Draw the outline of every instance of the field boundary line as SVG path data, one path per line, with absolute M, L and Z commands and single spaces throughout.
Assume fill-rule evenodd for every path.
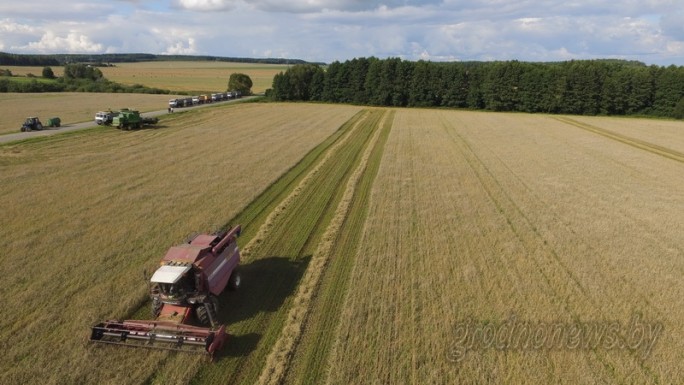
M 255 235 L 241 251 L 242 258 L 246 261 L 250 260 L 251 255 L 256 251 L 259 246 L 269 233 L 275 222 L 287 209 L 290 205 L 300 194 L 313 178 L 341 146 L 349 140 L 353 133 L 360 127 L 361 123 L 367 119 L 370 113 L 367 110 L 363 115 L 359 117 L 352 127 L 334 144 L 327 149 L 326 153 L 323 157 L 292 191 L 268 216 Z
M 348 180 L 343 196 L 328 227 L 323 235 L 322 240 L 317 249 L 293 300 L 293 306 L 289 312 L 287 320 L 282 330 L 281 335 L 268 357 L 257 384 L 278 384 L 282 382 L 286 374 L 286 370 L 295 348 L 303 332 L 303 325 L 309 313 L 311 300 L 325 268 L 342 227 L 346 219 L 354 197 L 357 185 L 365 170 L 376 143 L 382 131 L 380 127 L 384 126 L 388 113 L 384 112 L 381 121 L 374 127 L 375 131 L 366 147 L 360 162 Z
M 684 163 L 684 153 L 679 152 L 671 149 L 648 142 L 617 133 L 612 131 L 581 122 L 565 117 L 552 117 L 556 120 L 585 130 L 617 141 L 648 152 L 683 163 Z

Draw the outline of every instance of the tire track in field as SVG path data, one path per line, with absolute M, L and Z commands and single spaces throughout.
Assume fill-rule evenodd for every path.
M 493 204 L 496 212 L 504 218 L 507 226 L 518 240 L 523 248 L 531 255 L 535 247 L 526 242 L 521 232 L 520 226 L 515 224 L 515 218 L 510 214 L 521 211 L 507 194 L 496 178 L 477 155 L 465 138 L 457 132 L 457 128 L 454 123 L 446 120 L 444 116 L 440 116 L 442 128 L 452 140 L 463 159 L 463 165 L 468 167 L 473 180 L 478 181 L 482 189 Z M 494 258 L 487 256 L 477 240 L 471 237 L 468 241 L 469 252 L 477 253 L 480 261 L 487 261 L 482 265 L 473 265 L 479 276 L 486 277 L 485 271 L 505 271 L 514 274 L 514 279 L 510 279 L 518 286 L 530 278 L 525 277 L 517 265 L 504 260 L 500 257 Z M 486 287 L 480 281 L 480 288 L 488 298 L 496 294 L 495 292 L 507 292 L 509 288 L 504 280 L 496 280 L 493 286 Z M 544 279 L 545 285 L 553 290 L 549 276 L 543 270 L 536 259 L 532 259 Z M 487 238 L 484 229 L 486 225 L 482 223 L 481 215 L 478 215 L 477 233 L 483 239 Z M 559 293 L 554 290 L 554 296 L 560 297 Z M 534 227 L 528 223 L 528 227 Z
M 561 305 L 566 314 L 572 318 L 574 322 L 580 322 L 578 312 L 571 302 L 569 298 L 581 298 L 591 303 L 592 308 L 599 309 L 598 305 L 591 298 L 586 289 L 579 280 L 560 259 L 555 249 L 544 240 L 534 224 L 524 213 L 515 201 L 511 198 L 492 172 L 473 149 L 466 139 L 454 129 L 448 131 L 455 143 L 461 150 L 468 164 L 475 173 L 487 195 L 497 209 L 506 219 L 508 226 L 530 257 L 552 295 Z M 605 370 L 605 374 L 614 380 L 617 380 L 616 374 L 609 363 L 597 351 L 593 353 Z M 554 278 L 554 273 L 552 265 L 545 263 L 543 259 L 548 259 L 558 265 L 563 273 L 569 280 L 564 282 Z M 598 378 L 603 376 L 594 370 Z M 574 282 L 568 286 L 565 282 Z M 542 254 L 536 251 L 542 249 Z
M 524 189 L 526 193 L 534 197 L 534 200 L 541 202 L 543 206 L 547 208 L 546 212 L 551 214 L 555 221 L 566 231 L 571 234 L 576 238 L 578 234 L 568 223 L 553 210 L 549 202 L 538 194 L 516 173 L 506 163 L 499 155 L 490 148 L 488 150 L 500 164 Z M 608 362 L 611 358 L 603 352 L 595 351 L 594 356 L 601 362 L 605 369 L 617 379 L 614 368 L 616 364 L 615 362 Z M 560 255 L 549 245 L 553 256 L 569 276 L 578 284 L 580 284 L 576 276 L 564 262 L 560 260 Z M 541 234 L 528 216 L 524 214 L 517 204 L 515 204 L 518 211 L 525 219 L 530 226 L 537 237 L 547 244 L 545 237 Z M 664 319 L 665 315 L 651 303 L 650 299 L 640 294 L 639 297 L 659 319 Z M 583 291 L 596 311 L 600 313 L 605 319 L 609 318 L 603 306 L 592 299 L 588 292 Z M 657 382 L 658 378 L 653 369 L 645 362 L 641 362 L 640 366 L 645 375 Z M 584 244 L 587 248 L 597 255 L 596 248 L 590 244 Z M 607 279 L 607 275 L 602 270 L 598 270 L 599 275 Z M 638 361 L 638 352 L 629 352 Z M 627 214 L 621 211 L 622 216 L 632 219 Z M 622 343 L 627 343 L 623 338 Z
M 562 270 L 581 291 L 583 297 L 575 303 L 586 301 L 590 304 L 593 311 L 599 314 L 605 319 L 610 318 L 603 305 L 591 297 L 591 293 L 580 281 L 577 274 L 572 271 L 567 263 L 563 262 L 556 248 L 549 244 L 534 222 L 512 198 L 509 194 L 506 194 L 507 189 L 496 179 L 495 175 L 472 148 L 465 138 L 455 132 L 462 140 L 487 173 L 494 181 L 505 198 L 512 204 L 534 235 L 541 248 L 546 251 L 546 255 L 553 257 L 553 261 L 559 265 Z M 619 360 L 608 352 L 599 349 L 591 352 L 602 367 L 602 372 L 593 366 L 589 366 L 598 378 L 606 374 L 615 381 L 619 381 L 621 372 L 615 369 L 619 366 L 629 366 L 629 363 Z M 636 365 L 641 371 L 642 378 L 647 378 L 658 383 L 659 377 L 654 369 L 645 361 L 638 359 L 639 351 L 628 350 L 627 354 L 634 358 Z M 581 322 L 579 313 L 571 311 L 569 300 L 572 296 L 572 288 L 565 288 L 563 296 L 558 298 L 564 298 L 565 310 L 572 318 L 574 322 Z M 508 172 L 522 184 L 527 192 L 535 196 L 547 206 L 549 205 L 535 194 L 528 185 L 523 182 L 498 155 L 494 154 L 495 158 L 499 161 Z M 640 296 L 645 304 L 661 319 L 665 318 L 662 312 L 657 309 L 648 298 Z M 513 228 L 513 222 L 509 219 L 509 224 L 526 249 L 530 250 L 522 237 L 522 233 Z M 576 234 L 571 228 L 554 213 L 553 215 L 560 222 L 563 227 L 568 229 L 571 233 Z M 541 273 L 547 278 L 542 269 L 543 260 L 538 260 L 533 258 Z M 626 336 L 618 336 L 624 347 L 627 343 Z M 558 293 L 551 284 L 551 279 L 545 279 L 548 285 L 554 292 Z M 620 211 L 621 215 L 626 218 L 631 218 L 627 213 Z M 589 249 L 594 249 L 591 245 L 587 245 Z M 566 290 L 571 290 L 569 295 Z M 544 253 L 540 257 L 545 258 Z
M 506 171 L 523 187 L 527 194 L 533 197 L 535 201 L 541 202 L 543 206 L 547 209 L 545 212 L 554 218 L 554 223 L 559 223 L 564 230 L 575 238 L 579 237 L 577 231 L 571 227 L 570 223 L 559 215 L 556 211 L 551 209 L 552 205 L 549 201 L 535 191 L 492 149 L 488 148 L 489 151 Z M 638 224 L 645 233 L 648 226 L 639 218 L 633 217 L 619 207 L 614 207 L 622 218 L 628 219 Z M 655 307 L 649 298 L 643 295 L 640 295 L 641 300 L 657 315 L 659 319 L 664 319 L 665 315 L 662 311 Z M 673 248 L 684 254 L 684 252 L 678 245 L 667 242 L 661 239 L 660 242 L 667 245 L 668 247 Z M 589 254 L 600 255 L 595 246 L 590 243 L 584 245 L 592 252 Z M 595 198 L 590 197 L 582 191 L 573 187 L 573 189 L 577 194 L 585 196 L 588 201 Z M 623 164 L 614 160 L 616 159 L 606 157 L 606 161 L 612 161 L 623 167 L 628 167 Z M 607 275 L 602 270 L 596 272 L 607 279 Z M 605 200 L 601 199 L 600 202 L 608 204 Z M 544 238 L 541 234 L 537 234 L 542 238 Z
M 684 163 L 684 153 L 679 152 L 671 149 L 638 139 L 585 123 L 577 121 L 567 117 L 554 117 L 552 118 L 563 123 L 577 127 L 582 129 L 608 138 L 633 147 L 667 158 L 683 163 Z
M 373 128 L 374 132 L 363 154 L 360 162 L 347 181 L 344 194 L 335 211 L 333 218 L 329 224 L 314 254 L 300 285 L 293 301 L 294 305 L 290 309 L 286 323 L 282 330 L 280 337 L 273 347 L 259 378 L 258 385 L 272 385 L 282 383 L 290 365 L 293 352 L 300 340 L 303 332 L 303 326 L 307 321 L 311 308 L 312 298 L 320 285 L 320 281 L 337 244 L 341 230 L 348 216 L 353 200 L 356 195 L 357 186 L 363 174 L 380 135 L 384 123 L 388 113 L 384 111 L 379 124 L 374 124 Z
M 524 213 L 514 200 L 509 196 L 491 171 L 474 151 L 466 139 L 457 132 L 453 127 L 448 131 L 454 142 L 461 150 L 468 164 L 472 169 L 481 183 L 486 193 L 499 212 L 505 217 L 509 227 L 521 244 L 528 252 L 549 289 L 553 292 L 554 297 L 560 299 L 566 312 L 570 315 L 575 315 L 568 298 L 578 295 L 591 301 L 586 289 L 579 280 L 560 260 L 555 249 L 548 245 L 540 235 L 536 227 Z M 555 262 L 574 285 L 570 287 L 555 285 L 552 279 L 552 271 L 548 271 L 539 260 L 539 253 L 535 250 L 543 250 L 545 254 L 550 255 Z
M 488 257 L 479 245 L 479 241 L 474 237 L 468 237 L 467 242 L 469 253 L 477 253 L 479 261 L 485 261 L 488 263 L 482 264 L 474 264 L 472 267 L 476 269 L 478 277 L 487 277 L 486 271 L 497 270 L 511 272 L 515 275 L 514 280 L 516 284 L 524 282 L 527 278 L 522 275 L 518 267 L 507 264 L 500 258 L 494 258 Z M 482 178 L 475 167 L 473 167 L 472 159 L 467 156 L 462 148 L 457 145 L 457 151 L 460 155 L 463 164 L 469 167 L 469 179 L 477 181 L 486 189 L 483 183 Z M 504 280 L 495 280 L 493 283 L 495 286 L 486 287 L 481 279 L 477 281 L 481 291 L 485 293 L 488 298 L 496 292 L 506 292 L 509 288 Z M 455 127 L 442 116 L 440 118 L 440 123 L 447 136 L 457 143 L 454 137 Z M 482 219 L 482 215 L 478 215 L 473 217 L 480 222 L 474 230 L 481 239 L 486 239 L 487 236 L 485 231 L 486 225 Z M 498 202 L 494 202 L 496 210 L 499 214 L 503 214 L 503 209 Z M 510 226 L 510 219 L 506 217 L 507 224 Z M 463 140 L 460 136 L 458 137 Z

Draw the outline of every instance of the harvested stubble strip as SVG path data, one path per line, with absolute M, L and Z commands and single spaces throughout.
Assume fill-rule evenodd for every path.
M 269 215 L 261 226 L 256 234 L 241 251 L 241 255 L 244 261 L 249 261 L 260 245 L 267 237 L 276 220 L 284 213 L 291 204 L 301 193 L 314 177 L 337 151 L 341 147 L 351 138 L 353 133 L 360 127 L 362 122 L 368 118 L 369 114 L 366 110 L 366 113 L 359 118 L 351 129 L 339 140 L 328 149 L 324 157 L 301 181 L 298 185 Z
M 305 275 L 299 287 L 280 337 L 273 347 L 260 376 L 258 384 L 263 385 L 280 384 L 283 380 L 294 350 L 302 334 L 304 324 L 308 315 L 312 298 L 315 288 L 319 286 L 320 279 L 332 253 L 339 233 L 346 219 L 354 197 L 358 183 L 367 167 L 368 161 L 378 140 L 387 115 L 385 111 L 380 122 L 372 127 L 375 131 L 363 154 L 360 162 L 348 180 L 344 194 L 327 229 L 323 235 L 322 240 L 312 258 L 311 265 L 306 271 Z

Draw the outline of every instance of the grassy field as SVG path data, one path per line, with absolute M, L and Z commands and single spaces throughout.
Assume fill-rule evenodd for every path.
M 245 73 L 253 80 L 253 93 L 262 93 L 272 86 L 273 77 L 278 73 L 287 69 L 289 65 L 220 62 L 184 61 L 154 61 L 156 62 L 118 63 L 113 67 L 99 67 L 108 80 L 127 85 L 140 84 L 145 86 L 166 89 L 176 92 L 191 92 L 195 91 L 214 92 L 222 92 L 226 91 L 229 78 L 232 73 Z M 30 73 L 39 77 L 41 76 L 43 67 L 19 66 L 6 66 L 1 69 L 9 69 L 13 75 L 25 76 Z M 56 76 L 63 76 L 63 67 L 51 67 Z
M 8 311 L 0 321 L 0 338 L 4 355 L 0 383 L 198 384 L 653 383 L 680 383 L 684 377 L 684 315 L 677 310 L 684 288 L 679 278 L 684 268 L 684 192 L 681 123 L 646 120 L 274 103 L 233 105 L 174 114 L 157 129 L 124 132 L 102 128 L 0 146 L 0 239 L 4 252 L 0 272 Z M 150 318 L 143 269 L 152 270 L 167 248 L 191 233 L 223 227 L 242 223 L 243 289 L 221 295 L 220 321 L 228 326 L 232 338 L 214 363 L 186 354 L 87 345 L 90 325 L 107 318 Z
M 124 107 L 136 109 L 142 112 L 167 109 L 168 101 L 172 96 L 168 95 L 124 94 L 63 93 L 0 93 L 0 134 L 15 133 L 20 132 L 21 125 L 28 116 L 38 116 L 44 124 L 51 117 L 60 117 L 62 124 L 74 123 L 94 120 L 95 113 L 102 110 L 112 109 L 116 110 Z

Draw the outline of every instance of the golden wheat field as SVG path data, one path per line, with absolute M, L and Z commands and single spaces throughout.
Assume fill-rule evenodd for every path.
M 156 61 L 158 62 L 120 63 L 113 67 L 105 67 L 101 68 L 105 77 L 113 81 L 125 84 L 140 84 L 150 87 L 154 87 L 176 91 L 187 91 L 222 92 L 226 91 L 229 78 L 232 73 L 243 73 L 248 75 L 253 82 L 252 93 L 262 93 L 272 85 L 273 77 L 278 73 L 287 69 L 287 65 L 245 63 L 217 62 L 200 62 L 196 61 L 180 62 L 172 62 Z
M 0 383 L 10 384 L 33 383 L 143 383 L 167 358 L 168 354 L 112 349 L 93 349 L 85 344 L 88 328 L 100 319 L 130 316 L 145 300 L 147 287 L 142 275 L 143 268 L 152 269 L 169 246 L 194 232 L 218 229 L 310 150 L 337 130 L 358 108 L 297 105 L 242 105 L 219 107 L 196 113 L 179 114 L 159 128 L 126 133 L 110 128 L 68 135 L 56 135 L 43 140 L 0 147 L 1 225 L 3 293 L 4 305 L 15 310 L 0 319 L 0 334 L 4 359 Z M 193 355 L 182 360 L 197 360 Z
M 7 310 L 0 320 L 2 357 L 0 384 L 283 384 L 678 383 L 684 381 L 684 314 L 677 311 L 684 288 L 679 278 L 684 270 L 684 191 L 681 122 L 420 109 L 388 109 L 332 105 L 261 103 L 222 106 L 170 115 L 156 128 L 125 132 L 104 128 L 0 145 L 0 225 L 2 292 Z M 214 360 L 182 353 L 88 344 L 90 326 L 105 319 L 151 318 L 143 271 L 153 269 L 168 248 L 191 233 L 226 227 L 229 223 L 242 224 L 243 288 L 220 296 L 219 320 L 227 326 L 232 338 Z
M 252 93 L 262 93 L 272 85 L 273 77 L 278 73 L 287 69 L 289 65 L 245 63 L 189 61 L 155 61 L 153 62 L 117 63 L 112 67 L 99 67 L 106 79 L 116 82 L 129 85 L 140 84 L 145 86 L 171 90 L 173 92 L 223 92 L 227 90 L 227 83 L 232 73 L 243 73 L 248 75 L 253 81 Z M 6 66 L 2 69 L 9 69 L 13 75 L 24 76 L 30 74 L 41 76 L 43 67 L 21 66 Z M 63 67 L 51 67 L 56 76 L 63 76 Z
M 60 117 L 62 125 L 87 121 L 94 121 L 94 117 L 97 112 L 102 110 L 128 108 L 136 109 L 142 112 L 162 110 L 168 108 L 168 100 L 174 96 L 167 95 L 127 94 L 105 93 L 101 94 L 87 93 L 0 93 L 0 134 L 20 132 L 21 125 L 28 116 L 37 116 L 45 124 L 50 117 Z
M 682 163 L 542 116 L 422 111 L 402 111 L 397 114 L 373 191 L 366 226 L 351 275 L 353 282 L 340 309 L 339 326 L 328 363 L 327 383 L 677 383 L 682 379 L 683 317 L 675 308 L 684 287 L 678 277 L 684 267 L 683 254 Z M 652 351 L 646 352 L 646 341 L 640 346 L 629 323 L 653 325 Z M 622 131 L 649 139 L 652 122 L 638 120 L 623 121 Z M 572 329 L 607 324 L 608 330 L 588 337 Z M 600 128 L 611 120 L 582 118 Z

